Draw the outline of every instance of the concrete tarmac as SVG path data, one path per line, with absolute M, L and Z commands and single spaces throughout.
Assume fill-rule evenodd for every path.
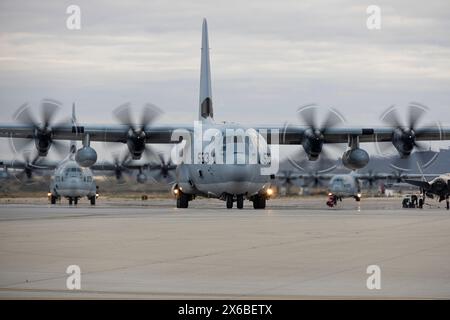
M 99 199 L 99 205 L 92 207 L 83 200 L 76 208 L 61 204 L 53 207 L 43 202 L 34 205 L 31 201 L 0 204 L 0 298 L 102 299 L 121 298 L 165 299 L 228 298 L 258 299 L 273 298 L 293 299 L 390 298 L 450 298 L 450 212 L 442 208 L 400 209 L 400 199 L 363 199 L 359 207 L 353 199 L 345 199 L 335 210 L 325 207 L 325 199 L 282 198 L 269 201 L 267 210 L 254 210 L 247 201 L 243 210 L 227 210 L 223 201 L 202 199 L 191 201 L 189 209 L 176 209 L 172 199 L 153 199 L 148 201 L 110 200 L 106 203 Z M 78 265 L 81 270 L 81 290 L 68 290 L 66 285 L 68 265 Z M 378 265 L 381 271 L 381 290 L 367 288 L 368 265 Z

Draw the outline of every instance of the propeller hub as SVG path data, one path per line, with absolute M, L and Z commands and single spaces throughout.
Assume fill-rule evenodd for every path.
M 310 160 L 314 160 L 317 159 L 321 152 L 323 147 L 324 141 L 324 137 L 321 131 L 319 130 L 308 129 L 305 133 L 304 138 L 302 142 L 302 145 L 305 151 L 308 155 Z

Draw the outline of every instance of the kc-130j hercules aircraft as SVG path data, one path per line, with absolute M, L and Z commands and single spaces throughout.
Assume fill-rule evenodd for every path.
M 225 200 L 228 208 L 232 208 L 235 201 L 238 208 L 243 208 L 244 199 L 252 200 L 254 209 L 265 209 L 266 201 L 271 196 L 270 179 L 278 169 L 277 147 L 281 144 L 297 145 L 303 148 L 309 160 L 317 160 L 325 144 L 345 143 L 349 146 L 342 156 L 345 167 L 355 170 L 364 167 L 369 161 L 369 154 L 359 146 L 362 142 L 391 142 L 402 157 L 408 157 L 415 147 L 420 148 L 419 140 L 436 140 L 449 139 L 450 129 L 434 126 L 418 128 L 417 121 L 424 114 L 418 106 L 410 106 L 409 122 L 406 126 L 398 122 L 393 109 L 386 113 L 389 126 L 380 128 L 369 127 L 365 128 L 337 127 L 338 121 L 332 112 L 321 126 L 317 126 L 313 109 L 307 109 L 305 118 L 307 125 L 241 127 L 235 123 L 219 123 L 214 121 L 207 24 L 204 19 L 202 32 L 199 117 L 193 125 L 153 125 L 157 112 L 152 106 L 145 106 L 143 115 L 139 124 L 134 126 L 128 106 L 120 107 L 115 114 L 121 125 L 52 125 L 50 120 L 56 108 L 48 101 L 43 104 L 43 121 L 39 123 L 32 118 L 29 107 L 22 108 L 15 118 L 22 124 L 12 125 L 0 124 L 0 136 L 12 138 L 13 144 L 16 139 L 34 141 L 39 155 L 46 156 L 51 146 L 61 140 L 83 140 L 83 147 L 76 152 L 76 162 L 85 167 L 91 167 L 97 160 L 97 153 L 90 145 L 91 141 L 118 142 L 126 144 L 133 159 L 140 159 L 143 153 L 151 152 L 147 144 L 177 144 L 179 148 L 175 155 L 177 159 L 176 180 L 173 191 L 177 198 L 177 208 L 187 208 L 189 201 L 198 195 Z
M 46 161 L 37 155 L 31 160 L 27 156 L 25 161 L 6 161 L 0 160 L 0 165 L 6 168 L 23 170 L 15 177 L 25 176 L 30 179 L 34 171 L 45 171 L 54 170 L 51 179 L 48 196 L 51 204 L 56 204 L 57 199 L 65 198 L 69 200 L 69 205 L 76 204 L 80 198 L 85 197 L 90 201 L 91 205 L 95 205 L 97 196 L 97 188 L 92 171 L 88 168 L 84 168 L 78 164 L 75 158 L 77 148 L 76 141 L 71 141 L 69 148 L 66 149 L 66 157 L 61 161 Z M 75 107 L 73 104 L 71 123 L 76 124 Z

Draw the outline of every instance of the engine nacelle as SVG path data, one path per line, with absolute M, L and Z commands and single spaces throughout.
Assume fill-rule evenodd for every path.
M 147 175 L 143 173 L 139 173 L 137 176 L 137 182 L 141 184 L 144 184 L 147 180 Z
M 88 146 L 85 146 L 80 149 L 76 152 L 75 159 L 78 164 L 83 167 L 89 167 L 96 163 L 97 159 L 97 155 L 96 151 L 92 148 Z
M 313 161 L 317 160 L 322 150 L 324 142 L 324 137 L 322 133 L 318 130 L 313 131 L 312 129 L 307 129 L 304 134 L 304 135 L 303 139 L 301 143 L 308 157 L 308 160 Z
M 141 158 L 142 154 L 145 150 L 146 147 L 145 140 L 146 139 L 145 132 L 142 131 L 138 132 L 134 132 L 130 130 L 128 134 L 127 142 L 127 146 L 131 155 L 133 160 L 137 160 Z
M 35 146 L 38 152 L 38 155 L 43 157 L 47 156 L 47 155 L 52 143 L 52 140 L 51 133 L 46 131 L 41 131 L 35 130 L 34 141 L 35 139 Z
M 342 162 L 346 168 L 353 170 L 360 169 L 366 166 L 368 163 L 370 159 L 369 154 L 364 150 L 359 148 L 355 148 L 347 151 L 343 154 L 342 158 Z

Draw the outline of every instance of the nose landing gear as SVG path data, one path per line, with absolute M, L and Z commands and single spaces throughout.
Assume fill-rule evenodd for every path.
M 69 202 L 69 205 L 77 205 L 78 203 L 78 198 L 76 197 L 70 197 L 68 198 Z
M 225 198 L 226 203 L 226 207 L 229 209 L 233 208 L 234 197 L 236 197 L 236 205 L 238 209 L 243 209 L 244 205 L 244 196 L 242 195 L 237 195 L 235 196 L 231 194 L 227 194 Z

